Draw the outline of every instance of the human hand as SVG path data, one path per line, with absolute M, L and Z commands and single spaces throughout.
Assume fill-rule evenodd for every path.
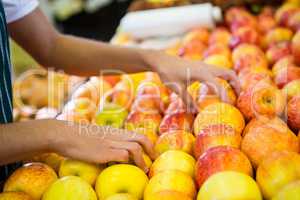
M 187 87 L 195 81 L 199 81 L 205 83 L 209 87 L 220 97 L 222 101 L 232 104 L 227 91 L 216 78 L 221 78 L 227 80 L 231 85 L 234 89 L 237 94 L 241 93 L 240 92 L 240 84 L 237 76 L 235 72 L 228 69 L 224 69 L 219 67 L 206 64 L 202 62 L 189 61 L 178 57 L 169 56 L 163 53 L 158 53 L 154 51 L 150 51 L 146 54 L 145 59 L 149 64 L 149 65 L 154 66 L 154 71 L 157 71 L 162 79 L 166 85 L 170 87 L 174 90 L 180 95 L 190 108 L 194 106 L 189 94 L 187 92 Z
M 89 162 L 98 163 L 106 163 L 114 161 L 121 162 L 127 162 L 131 159 L 142 169 L 147 173 L 148 169 L 143 158 L 143 152 L 147 153 L 152 159 L 155 159 L 153 148 L 153 144 L 144 135 L 135 133 L 125 130 L 116 129 L 111 127 L 102 127 L 94 125 L 90 125 L 74 124 L 70 122 L 60 121 L 55 121 L 55 127 L 52 129 L 57 131 L 52 140 L 54 145 L 54 151 L 64 156 Z

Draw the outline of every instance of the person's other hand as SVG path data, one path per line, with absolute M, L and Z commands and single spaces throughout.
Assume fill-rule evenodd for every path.
M 188 86 L 195 81 L 199 81 L 204 83 L 208 85 L 221 99 L 223 101 L 227 103 L 232 103 L 225 88 L 218 82 L 216 78 L 221 78 L 227 80 L 235 90 L 236 94 L 240 94 L 240 84 L 238 78 L 236 74 L 233 70 L 226 69 L 215 66 L 209 65 L 202 62 L 189 61 L 178 57 L 169 56 L 163 53 L 158 54 L 153 51 L 151 55 L 151 51 L 146 58 L 146 62 L 153 66 L 154 66 L 154 71 L 157 71 L 164 82 L 168 86 L 175 90 L 183 99 L 189 106 L 194 106 L 187 91 Z
M 89 162 L 98 163 L 106 163 L 115 161 L 118 162 L 127 162 L 132 159 L 136 164 L 147 173 L 148 169 L 143 158 L 143 152 L 149 155 L 153 160 L 155 157 L 153 149 L 153 144 L 144 135 L 124 130 L 117 129 L 110 127 L 102 127 L 95 125 L 84 125 L 55 120 L 55 127 L 51 128 L 56 131 L 52 144 L 54 144 L 54 151 L 64 156 Z

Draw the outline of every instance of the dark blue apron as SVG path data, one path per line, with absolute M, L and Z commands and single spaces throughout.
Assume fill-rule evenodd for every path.
M 10 54 L 8 34 L 4 9 L 3 6 L 2 1 L 0 0 L 0 124 L 6 123 L 10 123 L 13 121 L 12 104 L 12 94 L 11 67 Z M 1 183 L 11 172 L 13 170 L 18 166 L 14 164 L 8 166 L 0 167 L 0 186 L 1 188 Z M 1 135 L 6 133 L 0 133 Z

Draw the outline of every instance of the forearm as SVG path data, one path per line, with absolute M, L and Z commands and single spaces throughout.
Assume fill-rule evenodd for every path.
M 132 73 L 152 70 L 146 61 L 145 54 L 151 54 L 155 53 L 151 51 L 133 48 L 126 48 L 118 46 L 76 37 L 59 34 L 55 41 L 55 45 L 50 53 L 47 65 L 54 66 L 58 69 L 64 70 L 66 72 L 71 74 L 82 75 L 98 75 L 102 73 L 111 73 L 117 70 L 121 72 Z
M 52 137 L 50 137 L 50 130 L 53 130 L 54 120 L 39 120 L 35 121 L 25 122 L 6 124 L 0 124 L 0 165 L 22 160 L 30 157 L 40 153 L 51 151 L 52 145 Z M 51 134 L 55 134 L 53 131 Z
M 144 60 L 144 56 L 149 51 L 139 49 L 119 47 L 100 42 L 90 40 L 71 36 L 63 35 L 57 32 L 54 28 L 48 21 L 41 11 L 38 9 L 32 13 L 25 17 L 13 23 L 9 24 L 9 30 L 12 38 L 28 52 L 41 64 L 46 67 L 52 67 L 56 69 L 62 70 L 70 74 L 88 76 L 95 75 L 99 75 L 99 73 L 107 73 L 107 70 L 119 70 L 122 72 L 131 73 L 151 70 L 149 65 Z

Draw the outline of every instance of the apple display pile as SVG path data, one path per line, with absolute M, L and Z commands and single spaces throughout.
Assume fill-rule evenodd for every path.
M 300 34 L 300 8 L 298 2 L 288 1 L 276 10 L 266 6 L 258 16 L 253 15 L 243 8 L 233 6 L 225 14 L 225 24 L 210 31 L 203 28 L 197 28 L 186 34 L 178 44 L 165 50 L 168 54 L 206 63 L 233 70 L 237 73 L 241 83 L 241 94 L 236 94 L 228 82 L 222 79 L 217 79 L 227 93 L 230 103 L 224 103 L 208 84 L 201 82 L 194 82 L 187 89 L 197 108 L 197 114 L 192 114 L 181 98 L 166 87 L 156 73 L 148 72 L 107 78 L 101 77 L 93 77 L 74 92 L 56 119 L 81 123 L 122 128 L 147 136 L 154 146 L 157 157 L 153 162 L 145 152 L 142 156 L 149 170 L 147 174 L 132 163 L 111 163 L 99 165 L 66 158 L 54 153 L 48 153 L 32 158 L 31 162 L 16 170 L 6 181 L 0 200 L 114 200 L 234 200 L 269 200 L 298 200 L 300 196 Z

